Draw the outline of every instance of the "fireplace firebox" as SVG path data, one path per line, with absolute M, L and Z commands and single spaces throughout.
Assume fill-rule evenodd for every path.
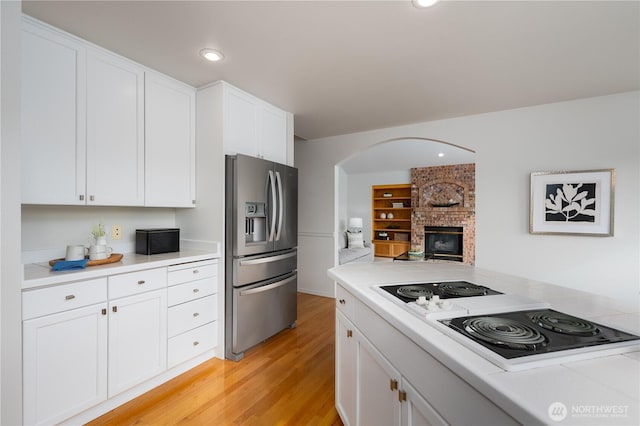
M 463 262 L 463 227 L 448 227 L 424 226 L 425 258 L 430 257 L 436 259 L 458 261 Z

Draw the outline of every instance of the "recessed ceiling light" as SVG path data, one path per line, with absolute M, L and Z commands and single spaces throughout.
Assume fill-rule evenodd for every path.
M 418 8 L 426 8 L 432 6 L 439 1 L 437 0 L 412 0 L 413 5 Z
M 442 152 L 440 152 L 439 154 L 438 152 L 438 157 L 443 157 L 446 155 Z
M 207 48 L 200 50 L 200 55 L 206 59 L 210 61 L 215 62 L 221 61 L 224 57 L 223 53 L 217 50 L 208 48 Z

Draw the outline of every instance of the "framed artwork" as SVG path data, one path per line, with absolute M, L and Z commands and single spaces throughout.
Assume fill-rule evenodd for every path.
M 603 236 L 613 236 L 615 169 L 610 169 L 558 172 L 537 172 L 531 173 L 530 223 L 528 231 L 532 234 L 553 234 Z

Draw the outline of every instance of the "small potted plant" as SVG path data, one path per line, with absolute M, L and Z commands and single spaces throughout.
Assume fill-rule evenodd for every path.
M 95 245 L 105 245 L 107 244 L 106 239 L 105 227 L 103 223 L 101 222 L 98 224 L 93 226 L 92 231 L 91 233 L 95 240 Z

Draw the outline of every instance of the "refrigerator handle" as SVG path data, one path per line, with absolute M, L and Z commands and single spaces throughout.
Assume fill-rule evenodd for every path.
M 284 197 L 280 172 L 277 171 L 275 172 L 278 191 L 278 224 L 275 239 L 277 241 L 281 240 L 280 239 L 282 228 L 284 213 Z
M 281 281 L 266 285 L 247 290 L 240 291 L 239 296 L 245 296 L 257 293 L 268 291 L 276 288 L 281 287 L 298 278 L 294 275 Z
M 276 200 L 276 189 L 274 175 L 273 171 L 269 169 L 268 174 L 268 178 L 271 191 L 271 220 L 269 236 L 268 241 L 273 241 L 275 231 L 276 223 L 276 215 L 277 211 Z

